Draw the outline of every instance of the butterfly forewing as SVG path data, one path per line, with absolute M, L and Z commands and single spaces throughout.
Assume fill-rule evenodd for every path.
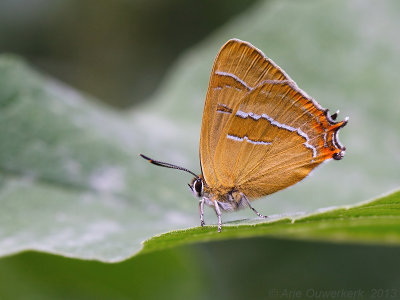
M 229 41 L 222 47 L 215 60 L 212 71 L 204 108 L 200 141 L 200 156 L 203 175 L 206 181 L 209 186 L 217 186 L 223 178 L 218 179 L 215 170 L 215 161 L 214 157 L 216 148 L 221 136 L 221 133 L 230 117 L 235 106 L 256 86 L 260 83 L 266 80 L 282 80 L 286 79 L 285 73 L 274 65 L 273 63 L 265 59 L 263 54 L 257 49 L 247 43 L 235 39 Z
M 207 184 L 212 184 L 216 182 L 215 172 L 213 172 L 214 168 L 213 158 L 216 147 L 220 137 L 220 134 L 229 118 L 232 113 L 232 109 L 233 105 L 232 100 L 244 97 L 248 92 L 248 90 L 233 79 L 215 74 L 210 83 L 207 99 L 213 99 L 215 102 L 207 101 L 204 109 L 201 135 L 200 140 L 200 153 L 203 176 L 205 176 Z

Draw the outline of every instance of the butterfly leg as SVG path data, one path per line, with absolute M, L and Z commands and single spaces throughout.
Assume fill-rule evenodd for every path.
M 215 211 L 217 215 L 218 219 L 218 232 L 221 232 L 222 223 L 221 216 L 221 212 L 217 201 L 215 199 L 214 203 Z
M 199 199 L 199 210 L 200 216 L 201 226 L 203 227 L 205 225 L 204 218 L 204 203 L 205 201 L 203 197 L 200 201 Z
M 261 218 L 267 218 L 267 216 L 265 216 L 260 213 L 254 208 L 252 206 L 250 203 L 250 202 L 246 196 L 244 195 L 246 194 L 241 193 L 242 198 L 245 199 L 246 203 L 247 201 L 247 204 L 257 215 L 258 216 Z

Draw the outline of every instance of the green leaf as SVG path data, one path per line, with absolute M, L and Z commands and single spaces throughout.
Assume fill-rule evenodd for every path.
M 260 3 L 182 56 L 148 104 L 128 112 L 117 112 L 98 104 L 95 100 L 34 71 L 16 57 L 1 55 L 0 60 L 0 256 L 30 249 L 44 251 L 72 257 L 105 261 L 121 261 L 141 250 L 141 242 L 156 234 L 198 225 L 197 202 L 191 196 L 186 184 L 191 179 L 185 174 L 148 165 L 137 154 L 143 153 L 199 171 L 198 145 L 203 103 L 212 62 L 220 46 L 229 38 L 235 37 L 252 42 L 288 72 L 301 88 L 331 110 L 341 109 L 343 116 L 350 115 L 350 123 L 342 130 L 341 140 L 348 150 L 343 161 L 328 163 L 299 185 L 254 203 L 258 210 L 268 215 L 314 211 L 319 208 L 360 202 L 397 187 L 400 180 L 398 169 L 400 161 L 399 116 L 400 80 L 397 37 L 400 20 L 397 14 L 399 3 L 391 0 L 377 7 L 369 2 L 313 1 L 266 1 Z M 282 234 L 290 224 L 283 220 L 276 223 L 250 226 L 243 222 L 240 230 L 226 227 L 220 236 L 210 228 L 188 230 L 220 239 L 231 234 L 255 230 L 261 234 L 273 229 Z M 314 230 L 311 222 L 297 221 L 293 224 L 301 233 L 287 231 L 287 236 L 298 236 L 307 231 L 306 238 L 324 239 L 324 233 Z M 252 217 L 250 210 L 223 216 L 224 222 Z M 354 234 L 375 240 L 377 229 L 367 227 L 366 232 Z M 384 223 L 389 233 L 397 224 Z M 209 209 L 205 219 L 216 218 Z M 333 228 L 329 228 L 330 237 L 335 236 Z
M 164 198 L 170 188 L 161 185 L 154 169 L 138 156 L 138 145 L 159 143 L 143 139 L 144 135 L 140 130 L 140 124 L 135 123 L 129 116 L 113 112 L 52 79 L 46 78 L 31 70 L 17 58 L 3 55 L 0 59 L 0 141 L 0 166 L 1 170 L 0 185 L 0 255 L 6 255 L 28 249 L 32 249 L 83 258 L 113 261 L 125 259 L 140 249 L 142 241 L 152 235 L 172 228 L 183 227 L 185 223 L 194 224 L 184 214 L 185 206 L 178 208 L 178 203 Z
M 356 206 L 332 209 L 328 211 L 295 218 L 284 217 L 273 221 L 259 220 L 250 225 L 248 219 L 224 225 L 222 233 L 218 233 L 215 226 L 198 227 L 179 231 L 173 231 L 147 240 L 144 244 L 143 253 L 179 246 L 183 244 L 205 242 L 238 238 L 265 237 L 273 237 L 312 240 L 336 242 L 348 242 L 353 243 L 357 242 L 373 244 L 391 244 L 400 245 L 400 190 L 384 197 Z

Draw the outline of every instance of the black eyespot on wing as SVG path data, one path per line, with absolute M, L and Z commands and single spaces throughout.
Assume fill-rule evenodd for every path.
M 334 153 L 332 157 L 332 158 L 336 160 L 340 160 L 342 159 L 344 155 L 344 151 L 339 151 L 341 152 Z

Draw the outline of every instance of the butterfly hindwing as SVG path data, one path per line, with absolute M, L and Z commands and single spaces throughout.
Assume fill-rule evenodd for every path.
M 308 175 L 310 171 L 324 161 L 342 154 L 343 148 L 337 141 L 336 133 L 346 122 L 333 122 L 322 108 L 297 87 L 293 81 L 289 80 L 282 81 L 268 81 L 261 84 L 256 88 L 244 99 L 233 113 L 223 132 L 214 157 L 219 164 L 216 170 L 217 174 L 229 185 L 233 186 L 244 193 L 250 198 L 257 198 L 261 196 L 270 194 L 294 184 Z

